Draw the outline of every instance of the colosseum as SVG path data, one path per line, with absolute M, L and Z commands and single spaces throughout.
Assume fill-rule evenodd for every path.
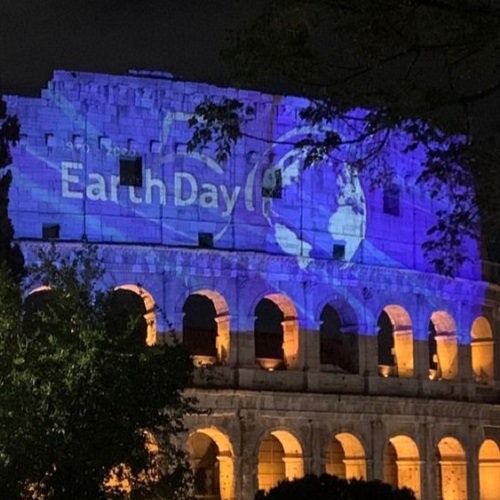
M 350 170 L 346 158 L 303 169 L 304 155 L 292 142 L 316 133 L 300 120 L 299 111 L 305 100 L 181 81 L 162 73 L 133 72 L 124 76 L 57 71 L 39 98 L 6 96 L 9 112 L 18 115 L 22 126 L 21 143 L 13 150 L 15 178 L 11 193 L 11 214 L 19 241 L 29 261 L 34 259 L 40 242 L 55 239 L 62 248 L 74 248 L 84 237 L 98 244 L 107 269 L 106 283 L 139 300 L 148 324 L 148 343 L 163 339 L 172 325 L 192 354 L 196 369 L 192 393 L 207 412 L 188 417 L 185 444 L 195 473 L 195 497 L 201 499 L 252 500 L 258 489 L 268 489 L 280 480 L 324 471 L 343 477 L 377 478 L 397 486 L 410 486 L 421 500 L 500 500 L 500 418 L 499 375 L 500 288 L 495 266 L 482 260 L 474 242 L 464 241 L 469 259 L 452 279 L 435 273 L 420 249 L 438 205 L 416 181 L 421 169 L 419 150 L 405 152 L 404 138 L 395 138 L 385 157 L 397 174 L 376 190 Z M 254 110 L 248 117 L 247 132 L 226 162 L 217 162 L 214 146 L 188 151 L 189 121 L 195 107 L 207 98 L 239 98 Z M 346 138 L 352 123 L 337 124 L 339 133 Z

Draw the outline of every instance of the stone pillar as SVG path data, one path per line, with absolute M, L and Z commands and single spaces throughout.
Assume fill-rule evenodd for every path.
M 441 483 L 442 495 L 444 499 L 463 500 L 468 500 L 467 473 L 467 462 L 456 460 L 440 460 L 439 463 L 441 470 Z
M 399 331 L 394 331 L 394 348 L 397 366 L 398 376 L 404 378 L 409 378 L 414 376 L 414 360 L 413 337 L 413 333 L 411 329 L 407 330 Z
M 378 479 L 382 481 L 384 480 L 384 470 L 383 451 L 385 448 L 385 427 L 381 421 L 371 421 L 372 445 L 371 447 L 373 464 L 372 471 L 372 477 L 367 479 Z
M 366 460 L 363 458 L 344 458 L 343 462 L 345 466 L 345 473 L 346 479 L 356 478 L 358 479 L 362 479 L 366 480 L 367 476 L 366 471 Z
M 285 464 L 285 474 L 287 478 L 291 480 L 294 478 L 300 478 L 304 476 L 304 467 L 303 458 L 298 456 L 284 456 L 283 460 Z
M 217 352 L 217 361 L 223 365 L 223 366 L 227 366 L 231 365 L 232 361 L 230 358 L 230 318 L 229 315 L 215 317 L 215 321 L 217 325 L 216 350 Z
M 472 341 L 471 346 L 472 366 L 473 376 L 476 381 L 481 382 L 489 382 L 494 380 L 494 341 L 491 339 L 478 339 Z
M 484 460 L 479 463 L 479 493 L 477 497 L 481 500 L 498 500 L 500 491 L 500 462 L 492 460 L 493 461 L 484 461 Z
M 287 368 L 292 369 L 298 368 L 299 342 L 298 321 L 294 318 L 292 319 L 286 319 L 281 322 L 281 324 L 283 331 L 283 350 L 285 361 Z
M 413 459 L 398 459 L 396 461 L 398 477 L 398 486 L 401 487 L 405 486 L 412 489 L 418 499 L 422 499 L 421 490 L 421 462 Z
M 233 458 L 229 456 L 220 456 L 216 456 L 219 463 L 219 474 L 220 492 L 220 496 L 221 500 L 234 500 L 235 496 L 235 492 L 234 483 L 235 479 Z
M 436 335 L 437 351 L 438 361 L 442 379 L 449 380 L 455 379 L 458 374 L 458 348 L 456 335 Z
M 422 499 L 431 499 L 436 497 L 437 486 L 439 473 L 439 466 L 436 460 L 436 452 L 430 432 L 431 430 L 428 424 L 422 424 L 419 426 L 422 437 L 421 441 L 422 445 L 420 452 L 422 460 L 421 459 L 422 468 L 421 489 Z

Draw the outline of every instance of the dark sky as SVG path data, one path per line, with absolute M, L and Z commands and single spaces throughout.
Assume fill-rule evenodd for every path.
M 262 0 L 29 0 L 0 0 L 0 92 L 13 94 L 37 95 L 50 79 L 53 69 L 61 69 L 111 73 L 125 73 L 130 69 L 151 69 L 167 71 L 186 79 L 225 83 L 223 68 L 218 58 L 219 51 L 224 44 L 227 29 L 236 28 L 248 19 L 249 11 Z

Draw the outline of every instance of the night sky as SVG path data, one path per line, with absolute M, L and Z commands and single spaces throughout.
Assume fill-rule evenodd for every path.
M 260 1 L 214 0 L 0 0 L 0 91 L 4 93 L 37 96 L 50 78 L 54 69 L 58 69 L 123 74 L 130 69 L 146 69 L 168 71 L 182 78 L 221 84 L 227 83 L 218 55 L 224 44 L 227 29 L 239 27 L 249 16 L 249 8 L 254 8 Z

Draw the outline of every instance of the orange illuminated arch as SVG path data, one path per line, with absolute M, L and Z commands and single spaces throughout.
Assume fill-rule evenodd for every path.
M 299 343 L 299 337 L 297 311 L 292 301 L 283 294 L 274 293 L 267 295 L 260 300 L 255 309 L 255 327 L 254 334 L 256 362 L 264 369 L 272 370 L 281 367 L 294 368 L 298 365 Z
M 290 479 L 303 477 L 304 473 L 303 455 L 302 448 L 297 438 L 287 431 L 283 430 L 274 430 L 261 441 L 258 454 L 258 488 L 267 491 L 273 487 L 280 481 L 286 479 Z
M 150 293 L 140 285 L 124 284 L 114 288 L 115 291 L 124 290 L 135 293 L 141 298 L 144 304 L 144 319 L 147 327 L 146 334 L 146 344 L 150 346 L 155 345 L 157 341 L 156 317 L 155 312 L 156 307 L 154 299 Z
M 413 376 L 414 370 L 413 335 L 412 325 L 410 317 L 407 311 L 402 307 L 398 305 L 387 305 L 383 310 L 378 319 L 378 352 L 379 372 L 383 377 L 396 376 L 407 378 Z
M 359 439 L 355 436 L 349 433 L 344 432 L 335 435 L 329 444 L 326 455 L 326 466 L 325 468 L 327 473 L 333 475 L 346 479 L 356 478 L 361 479 L 366 479 L 366 460 L 364 448 Z
M 444 437 L 438 444 L 439 466 L 439 480 L 442 500 L 467 500 L 467 465 L 465 452 L 462 446 L 458 440 L 452 437 Z
M 210 364 L 215 362 L 225 365 L 229 364 L 230 340 L 230 324 L 229 309 L 226 301 L 220 293 L 212 290 L 202 289 L 191 294 L 184 303 L 183 338 L 185 344 L 192 352 L 194 363 L 199 366 Z
M 471 330 L 471 352 L 473 377 L 478 382 L 490 382 L 494 380 L 494 343 L 492 330 L 489 321 L 484 317 L 480 316 L 473 322 Z
M 412 489 L 419 500 L 421 497 L 421 471 L 419 453 L 418 448 L 414 440 L 407 436 L 403 435 L 398 435 L 390 438 L 386 448 L 384 459 L 384 481 L 398 488 L 406 487 Z
M 479 478 L 480 496 L 479 500 L 497 500 L 500 495 L 500 449 L 497 443 L 491 439 L 486 439 L 481 446 L 479 452 Z
M 441 310 L 433 312 L 430 319 L 429 328 L 429 377 L 432 379 L 443 379 L 448 380 L 455 379 L 458 375 L 458 346 L 455 321 L 449 313 Z
M 227 435 L 214 427 L 204 427 L 196 430 L 189 435 L 187 446 L 189 457 L 194 473 L 194 490 L 195 498 L 220 498 L 220 500 L 233 500 L 235 491 L 234 486 L 234 459 L 233 448 Z

